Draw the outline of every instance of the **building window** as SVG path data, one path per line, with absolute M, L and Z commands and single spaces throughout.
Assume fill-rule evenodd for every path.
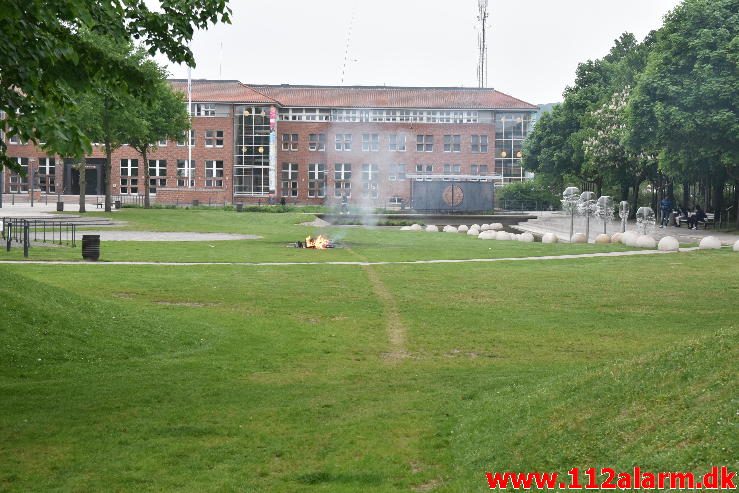
M 375 164 L 362 164 L 362 171 L 361 179 L 362 183 L 362 196 L 365 198 L 370 198 L 375 199 L 379 197 L 379 186 L 378 188 L 379 175 L 378 166 Z
M 476 153 L 488 153 L 488 135 L 471 135 L 471 152 Z
M 223 160 L 205 160 L 205 187 L 218 188 L 223 187 Z
M 120 164 L 120 195 L 134 194 L 138 194 L 138 159 L 121 159 Z
M 389 143 L 388 150 L 392 152 L 402 152 L 406 151 L 406 136 L 397 134 L 389 134 Z
M 406 179 L 406 164 L 391 164 L 389 169 L 388 180 L 391 181 L 402 181 Z
M 157 147 L 166 147 L 168 143 L 169 142 L 165 139 L 161 140 L 159 140 L 157 145 L 159 146 Z
M 151 194 L 156 194 L 156 189 L 159 187 L 166 187 L 167 164 L 167 160 L 149 160 L 149 189 Z
M 352 172 L 350 163 L 335 163 L 334 174 L 335 191 L 334 194 L 335 197 L 341 197 L 344 195 L 351 198 L 351 178 Z
M 282 134 L 282 151 L 298 151 L 298 145 L 299 135 L 297 134 Z
M 28 191 L 28 183 L 27 179 L 22 178 L 18 173 L 13 172 L 10 177 L 10 193 L 20 193 Z M 29 158 L 13 157 L 8 158 L 14 160 L 18 163 L 23 171 L 27 173 L 28 171 Z M 4 172 L 0 169 L 0 173 Z
M 336 134 L 335 141 L 335 151 L 351 151 L 352 145 L 352 134 Z
M 461 135 L 444 135 L 444 152 L 461 152 Z
M 216 105 L 213 103 L 197 103 L 193 105 L 193 109 L 192 113 L 196 116 L 201 116 L 212 117 L 216 116 Z
M 474 175 L 478 176 L 479 175 L 483 175 L 483 176 L 488 174 L 488 165 L 471 165 L 471 174 Z
M 309 164 L 308 183 L 308 197 L 319 198 L 325 197 L 326 187 L 325 164 Z
M 189 187 L 194 187 L 195 183 L 195 178 L 196 164 L 194 160 L 189 162 L 189 168 L 187 165 L 187 160 L 177 160 L 177 187 L 188 187 L 188 177 L 190 178 L 189 183 Z
M 56 164 L 54 158 L 39 158 L 39 165 L 37 173 L 40 190 L 48 193 L 55 192 L 55 176 Z
M 370 151 L 374 152 L 379 151 L 379 134 L 362 134 L 362 151 Z
M 461 174 L 461 165 L 457 164 L 451 165 L 453 164 L 444 164 L 443 169 L 444 176 L 445 175 L 457 175 Z
M 309 151 L 325 151 L 326 143 L 326 134 L 309 134 Z
M 298 197 L 298 163 L 283 163 L 281 173 L 281 195 L 284 197 Z
M 205 147 L 215 147 L 222 148 L 224 144 L 224 131 L 220 130 L 205 130 Z
M 416 167 L 416 175 L 423 175 L 416 178 L 417 181 L 421 181 L 425 180 L 427 181 L 431 181 L 431 177 L 429 176 L 433 174 L 433 166 L 429 165 L 417 164 Z
M 177 146 L 178 146 L 182 147 L 187 145 L 187 131 L 183 132 L 182 137 L 177 142 Z M 195 135 L 195 131 L 196 130 L 192 129 L 188 132 L 190 132 L 190 145 L 194 147 L 196 142 Z
M 433 135 L 417 135 L 417 152 L 433 152 Z
M 20 137 L 17 135 L 12 135 L 7 138 L 9 144 L 14 144 L 19 145 L 21 144 Z

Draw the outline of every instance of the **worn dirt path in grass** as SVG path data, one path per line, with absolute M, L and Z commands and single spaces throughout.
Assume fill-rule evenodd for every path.
M 383 311 L 385 320 L 389 347 L 388 353 L 384 354 L 386 360 L 394 362 L 400 361 L 408 355 L 406 348 L 406 339 L 407 329 L 400 316 L 396 301 L 374 268 L 371 262 L 368 262 L 367 258 L 347 246 L 346 250 L 362 262 L 361 267 L 368 279 L 375 295 L 380 301 L 383 307 Z
M 82 260 L 76 261 L 11 260 L 0 260 L 0 264 L 29 265 L 49 264 L 54 265 L 89 265 L 93 266 L 108 265 L 145 265 L 168 266 L 212 266 L 216 265 L 231 266 L 299 266 L 319 265 L 356 266 L 397 265 L 442 264 L 504 262 L 561 260 L 606 257 L 617 257 L 641 255 L 651 255 L 674 254 L 679 252 L 670 252 L 652 250 L 602 252 L 598 253 L 549 256 L 457 259 L 444 259 L 393 261 L 336 261 L 314 262 L 158 262 L 136 261 L 117 261 L 87 262 Z M 697 246 L 689 248 L 681 248 L 680 252 L 686 252 L 698 250 Z
M 390 351 L 386 354 L 387 359 L 395 361 L 402 359 L 408 355 L 405 346 L 407 329 L 400 316 L 396 301 L 375 270 L 372 265 L 361 265 L 371 284 L 374 293 L 381 302 L 383 306 Z

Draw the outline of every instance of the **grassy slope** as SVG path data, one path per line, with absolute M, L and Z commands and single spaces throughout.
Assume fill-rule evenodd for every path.
M 675 343 L 674 347 L 653 352 L 631 359 L 558 375 L 526 388 L 514 385 L 501 389 L 470 404 L 457 431 L 459 435 L 454 445 L 458 472 L 460 491 L 478 488 L 484 471 L 558 471 L 563 475 L 572 467 L 610 467 L 618 471 L 630 471 L 636 464 L 646 471 L 693 471 L 699 474 L 707 472 L 711 465 L 726 465 L 737 471 L 737 433 L 736 414 L 739 403 L 736 392 L 739 330 L 732 328 L 695 339 Z
M 731 383 L 735 383 L 736 301 L 738 268 L 733 252 L 699 252 L 671 256 L 479 265 L 391 266 L 372 267 L 396 300 L 400 319 L 406 327 L 409 358 L 400 362 L 386 361 L 385 305 L 375 296 L 362 268 L 306 266 L 283 268 L 239 267 L 158 268 L 102 266 L 0 266 L 0 308 L 7 322 L 0 331 L 0 487 L 20 491 L 50 489 L 313 491 L 406 491 L 415 486 L 436 486 L 439 491 L 483 491 L 485 469 L 534 467 L 565 468 L 574 465 L 672 465 L 692 468 L 737 457 L 736 441 L 719 424 L 732 404 Z M 697 351 L 695 364 L 679 364 L 693 353 L 669 356 L 687 340 L 721 337 L 728 342 L 715 372 L 710 369 L 710 341 Z M 647 390 L 628 393 L 625 401 L 616 392 L 643 380 Z M 691 401 L 680 396 L 685 381 L 693 391 L 710 389 Z

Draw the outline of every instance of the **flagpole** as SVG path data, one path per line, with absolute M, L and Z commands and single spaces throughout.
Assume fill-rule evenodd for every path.
M 188 99 L 188 116 L 191 128 L 187 130 L 188 154 L 187 171 L 186 175 L 188 180 L 187 187 L 190 188 L 192 183 L 191 174 L 192 150 L 192 140 L 191 136 L 192 132 L 192 88 L 191 71 L 191 67 L 188 67 L 188 81 L 187 85 Z

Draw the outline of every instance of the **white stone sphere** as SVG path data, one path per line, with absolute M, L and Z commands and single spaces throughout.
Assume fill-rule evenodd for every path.
M 482 231 L 486 231 L 490 229 L 490 228 L 489 224 L 485 223 L 481 225 L 479 229 Z
M 474 236 L 478 236 L 480 233 L 481 232 L 477 229 L 475 228 L 471 228 L 467 231 L 467 235 Z
M 611 239 L 610 235 L 606 234 L 600 234 L 596 236 L 595 241 L 596 244 L 607 244 L 611 243 Z
M 470 229 L 474 229 L 481 230 L 481 229 L 480 225 L 476 224 L 474 224 L 470 226 Z
M 721 249 L 721 241 L 717 238 L 713 236 L 707 236 L 702 239 L 699 244 L 699 249 Z
M 496 236 L 494 232 L 486 231 L 484 231 L 479 233 L 478 238 L 484 240 L 492 240 L 496 239 Z
M 439 228 L 435 225 L 427 225 L 425 229 L 426 232 L 438 232 L 439 230 Z
M 659 240 L 658 245 L 658 250 L 663 251 L 679 251 L 679 243 L 677 239 L 671 236 L 666 236 Z
M 739 252 L 739 240 L 738 240 L 734 243 L 733 247 L 733 251 L 735 252 Z
M 424 228 L 420 225 L 418 224 L 414 224 L 410 226 L 410 230 L 413 231 L 422 231 L 423 229 Z
M 503 230 L 504 228 L 502 224 L 503 223 L 494 223 L 490 224 L 490 229 L 497 231 Z
M 507 232 L 503 231 L 497 231 L 496 233 L 495 231 L 495 236 L 496 240 L 511 240 L 511 234 Z
M 457 229 L 459 233 L 464 233 L 468 232 L 469 228 L 466 225 L 462 224 Z
M 559 240 L 557 236 L 553 233 L 545 233 L 542 237 L 542 243 L 549 244 L 551 244 L 558 243 Z
M 535 238 L 533 234 L 529 232 L 523 232 L 519 237 L 519 238 L 521 242 L 530 243 L 535 241 Z
M 571 242 L 574 243 L 587 243 L 587 239 L 584 233 L 575 233 L 572 238 Z
M 615 233 L 611 236 L 611 243 L 620 243 L 623 235 L 623 233 L 619 232 Z
M 655 239 L 648 235 L 640 235 L 636 241 L 636 246 L 640 248 L 648 248 L 653 249 L 657 247 L 657 243 Z
M 450 233 L 456 233 L 458 232 L 456 227 L 450 225 L 446 225 L 443 229 L 443 232 Z
M 624 245 L 629 246 L 636 247 L 636 242 L 639 236 L 639 233 L 632 231 L 628 231 L 624 233 L 621 238 L 621 241 Z
M 400 231 L 411 231 L 411 227 L 409 226 L 402 226 L 400 229 Z

